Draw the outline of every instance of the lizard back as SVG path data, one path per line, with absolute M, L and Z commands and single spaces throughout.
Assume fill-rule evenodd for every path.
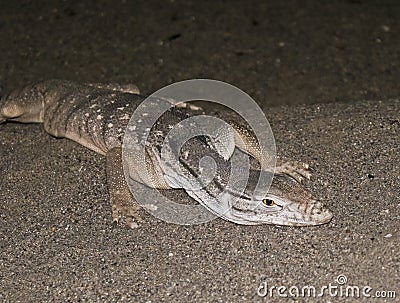
M 39 122 L 43 123 L 46 132 L 56 137 L 63 137 L 73 140 L 98 153 L 105 155 L 108 150 L 122 145 L 122 139 L 125 129 L 134 110 L 143 101 L 144 97 L 124 91 L 112 90 L 107 87 L 94 87 L 90 84 L 81 84 L 60 80 L 49 80 L 14 91 L 1 100 L 0 107 L 0 122 L 6 120 L 25 123 Z

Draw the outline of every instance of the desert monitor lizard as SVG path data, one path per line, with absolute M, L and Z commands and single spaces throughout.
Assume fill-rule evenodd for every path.
M 124 178 L 121 153 L 123 136 L 130 117 L 139 104 L 145 99 L 134 85 L 100 84 L 82 84 L 61 80 L 49 80 L 16 90 L 3 97 L 0 102 L 0 122 L 43 123 L 46 132 L 56 137 L 68 138 L 106 157 L 106 167 L 108 187 L 112 208 L 113 220 L 118 221 L 122 218 L 130 227 L 136 227 L 141 219 L 137 212 L 140 207 L 135 202 Z M 248 184 L 244 193 L 235 196 L 236 202 L 223 218 L 240 224 L 273 224 L 298 226 L 323 224 L 330 221 L 332 214 L 299 183 L 310 176 L 307 165 L 295 162 L 281 164 L 276 171 L 269 190 L 256 199 L 245 192 L 254 189 L 254 183 L 259 171 L 251 170 Z M 147 151 L 146 166 L 153 173 L 151 182 L 141 178 L 143 163 L 133 163 L 134 171 L 130 173 L 133 179 L 152 187 L 166 189 L 179 188 L 180 184 L 171 185 L 171 180 L 167 181 L 163 171 L 156 170 L 159 149 L 153 147 Z M 213 156 L 220 159 L 216 162 L 224 165 L 230 156 L 212 146 L 209 141 L 203 138 L 202 140 L 194 140 L 192 152 L 194 156 L 186 164 L 186 173 L 194 174 L 196 163 L 200 158 L 195 151 L 200 149 L 199 156 L 206 150 L 214 152 Z M 159 128 L 166 131 L 183 118 L 193 115 L 191 107 L 177 107 L 168 115 L 160 120 Z M 233 127 L 235 135 L 241 136 L 245 145 L 237 146 L 258 160 L 257 149 L 247 131 L 242 132 L 233 120 L 228 123 Z M 201 190 L 196 192 L 188 191 L 190 196 L 205 206 L 209 203 L 218 203 L 218 199 L 212 190 Z M 214 180 L 212 184 L 216 188 L 225 184 Z M 225 199 L 231 200 L 229 194 Z

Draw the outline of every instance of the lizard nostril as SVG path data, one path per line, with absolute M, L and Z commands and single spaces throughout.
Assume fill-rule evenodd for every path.
M 315 201 L 312 202 L 314 202 L 310 208 L 310 213 L 311 215 L 320 214 L 323 212 L 323 207 L 321 202 L 313 200 Z

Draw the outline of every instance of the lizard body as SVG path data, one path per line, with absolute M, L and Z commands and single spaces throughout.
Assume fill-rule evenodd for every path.
M 122 217 L 130 227 L 136 227 L 140 217 L 137 213 L 139 207 L 134 201 L 125 180 L 122 165 L 122 142 L 126 127 L 133 112 L 145 98 L 139 94 L 137 87 L 133 85 L 101 84 L 82 84 L 61 80 L 49 80 L 14 91 L 0 100 L 0 122 L 43 123 L 45 131 L 54 136 L 68 138 L 106 157 L 107 180 L 114 220 L 118 221 Z M 222 199 L 216 197 L 226 185 L 226 181 L 229 176 L 229 159 L 234 151 L 234 147 L 228 147 L 226 151 L 214 145 L 206 138 L 202 137 L 192 140 L 183 149 L 183 153 L 191 157 L 178 157 L 178 161 L 186 167 L 182 176 L 176 175 L 174 171 L 167 173 L 159 164 L 159 155 L 163 141 L 150 135 L 149 148 L 145 148 L 146 154 L 145 163 L 135 159 L 129 165 L 129 176 L 134 180 L 151 187 L 163 189 L 182 188 L 193 198 L 211 211 L 228 220 L 241 224 L 259 224 L 264 223 L 286 225 L 315 225 L 329 222 L 332 214 L 316 201 L 300 183 L 303 178 L 309 178 L 308 167 L 299 164 L 279 166 L 278 175 L 273 178 L 270 190 L 257 198 L 251 197 L 251 192 L 254 188 L 254 182 L 259 174 L 266 172 L 255 169 L 250 170 L 250 179 L 243 192 L 236 192 L 232 187 Z M 229 122 L 232 128 L 223 129 L 223 141 L 233 140 L 237 147 L 262 162 L 254 140 L 245 128 L 233 118 Z M 189 176 L 198 175 L 198 162 L 209 152 L 218 164 L 218 176 L 203 189 L 189 190 L 185 185 L 191 182 Z M 154 127 L 153 134 L 159 132 L 166 134 L 173 126 L 186 118 L 194 115 L 193 110 L 190 106 L 177 106 L 160 119 Z M 232 209 L 222 216 L 216 209 L 222 200 Z M 150 171 L 149 178 L 144 176 L 144 169 Z

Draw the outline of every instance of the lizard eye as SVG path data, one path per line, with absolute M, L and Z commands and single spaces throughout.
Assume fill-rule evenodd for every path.
M 262 200 L 263 204 L 265 204 L 267 206 L 274 206 L 275 204 L 274 200 L 268 199 L 267 198 Z

